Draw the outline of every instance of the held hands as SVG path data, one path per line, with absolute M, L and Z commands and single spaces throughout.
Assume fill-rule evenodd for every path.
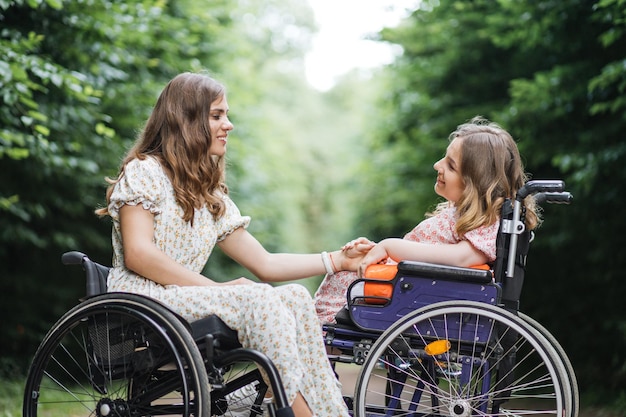
M 351 241 L 344 245 L 339 253 L 339 270 L 353 271 L 357 271 L 360 264 L 363 258 L 375 245 L 375 243 L 364 237 L 360 237 Z
M 361 257 L 369 252 L 376 244 L 376 243 L 364 237 L 360 237 L 347 243 L 343 246 L 341 250 L 345 253 L 347 257 L 352 258 L 356 258 Z

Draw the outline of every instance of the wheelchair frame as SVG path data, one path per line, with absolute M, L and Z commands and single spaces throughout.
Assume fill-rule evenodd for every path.
M 86 273 L 86 297 L 58 321 L 46 335 L 35 354 L 26 382 L 23 410 L 24 417 L 68 415 L 67 407 L 79 408 L 91 416 L 147 416 L 170 415 L 209 417 L 214 415 L 233 416 L 261 416 L 266 405 L 270 416 L 293 417 L 279 373 L 270 359 L 259 351 L 243 348 L 238 341 L 237 333 L 214 315 L 190 323 L 156 300 L 138 294 L 106 292 L 106 279 L 109 268 L 92 261 L 82 252 L 67 252 L 61 258 L 65 265 L 81 265 Z M 270 387 L 272 395 L 271 400 L 264 398 Z M 237 397 L 237 392 L 244 392 L 247 397 Z M 269 388 L 261 373 L 267 376 Z
M 520 191 L 513 203 L 504 205 L 497 245 L 499 251 L 492 271 L 402 261 L 392 282 L 394 294 L 381 305 L 369 305 L 364 298 L 351 300 L 335 324 L 324 325 L 326 344 L 341 353 L 327 355 L 332 364 L 347 363 L 360 366 L 353 398 L 345 398 L 353 416 L 515 416 L 532 415 L 578 417 L 578 388 L 574 371 L 564 351 L 552 335 L 538 323 L 517 310 L 531 234 L 525 230 L 523 200 L 528 194 L 549 203 L 568 203 L 572 200 L 562 181 L 529 181 Z M 179 415 L 184 416 L 261 416 L 265 395 L 270 387 L 274 398 L 268 408 L 270 416 L 293 417 L 278 373 L 272 362 L 259 351 L 241 348 L 236 333 L 215 316 L 189 323 L 154 299 L 134 294 L 105 292 L 108 267 L 97 264 L 80 252 L 67 252 L 62 259 L 65 265 L 81 265 L 86 273 L 86 297 L 51 327 L 35 354 L 26 382 L 23 411 L 25 417 L 69 414 L 65 407 L 72 404 L 87 414 L 100 417 L 115 416 Z M 234 394 L 246 387 L 253 387 L 246 411 L 238 412 Z
M 563 181 L 545 181 L 530 181 L 521 189 L 513 202 L 507 201 L 503 207 L 497 242 L 497 259 L 491 271 L 405 261 L 399 263 L 395 277 L 384 283 L 393 287 L 392 297 L 379 297 L 368 295 L 350 296 L 353 288 L 364 283 L 382 282 L 367 278 L 354 281 L 348 290 L 348 305 L 337 316 L 335 324 L 324 324 L 325 342 L 332 349 L 329 358 L 334 364 L 357 364 L 360 369 L 351 403 L 356 417 L 401 415 L 412 416 L 518 416 L 529 415 L 577 417 L 579 408 L 578 387 L 573 368 L 563 349 L 549 331 L 532 319 L 519 311 L 519 299 L 523 283 L 528 250 L 533 234 L 525 228 L 523 200 L 530 194 L 539 202 L 569 204 L 573 197 L 564 190 Z

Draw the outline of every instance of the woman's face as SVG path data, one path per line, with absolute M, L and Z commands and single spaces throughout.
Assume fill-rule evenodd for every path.
M 436 193 L 447 200 L 456 204 L 462 195 L 465 186 L 462 178 L 460 162 L 461 160 L 461 143 L 462 139 L 456 138 L 449 143 L 445 156 L 434 164 L 434 168 L 437 172 L 437 180 L 434 188 Z
M 209 151 L 211 155 L 220 156 L 224 156 L 226 152 L 226 147 L 228 134 L 234 127 L 228 118 L 228 113 L 229 109 L 226 97 L 225 95 L 211 102 L 209 114 L 209 125 L 212 141 Z

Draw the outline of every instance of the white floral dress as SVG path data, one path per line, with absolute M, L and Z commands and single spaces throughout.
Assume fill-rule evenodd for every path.
M 490 225 L 477 228 L 466 233 L 461 239 L 456 232 L 456 223 L 458 216 L 454 207 L 450 207 L 421 222 L 412 230 L 404 236 L 404 239 L 432 244 L 451 244 L 466 240 L 471 243 L 474 247 L 485 254 L 491 263 L 496 259 L 496 240 L 499 227 L 499 220 Z M 344 307 L 347 301 L 346 295 L 349 285 L 359 277 L 356 272 L 342 271 L 335 274 L 326 275 L 314 296 L 316 311 L 321 323 L 334 323 L 336 314 Z
M 112 238 L 114 255 L 112 268 L 108 278 L 108 290 L 142 294 L 161 301 L 190 322 L 215 313 L 230 327 L 238 331 L 239 340 L 243 346 L 261 351 L 270 357 L 278 368 L 290 402 L 294 401 L 297 391 L 301 393 L 317 417 L 349 416 L 340 388 L 326 355 L 321 331 L 310 294 L 303 286 L 295 284 L 273 287 L 266 284 L 227 286 L 162 286 L 125 268 L 119 221 L 119 210 L 124 204 L 141 205 L 154 214 L 154 239 L 157 246 L 173 259 L 190 269 L 199 272 L 203 269 L 216 243 L 240 227 L 248 227 L 250 217 L 241 215 L 237 207 L 227 195 L 223 196 L 226 206 L 226 214 L 216 221 L 206 207 L 196 211 L 193 226 L 183 220 L 181 207 L 176 202 L 171 182 L 156 159 L 150 157 L 143 160 L 133 160 L 126 166 L 124 175 L 114 188 L 108 209 L 113 220 Z

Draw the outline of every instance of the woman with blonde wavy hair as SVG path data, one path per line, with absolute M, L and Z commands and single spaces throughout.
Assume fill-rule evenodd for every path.
M 234 127 L 228 117 L 229 108 L 224 87 L 206 74 L 184 73 L 172 79 L 161 93 L 152 112 L 135 144 L 123 160 L 118 177 L 112 180 L 106 194 L 107 206 L 96 211 L 112 219 L 113 266 L 108 277 L 108 290 L 142 294 L 161 301 L 190 322 L 214 314 L 237 332 L 242 346 L 264 352 L 277 367 L 296 416 L 338 417 L 349 415 L 340 388 L 326 355 L 321 332 L 311 296 L 303 286 L 295 284 L 274 287 L 242 278 L 224 282 L 217 282 L 200 274 L 216 244 L 227 255 L 265 282 L 288 281 L 343 269 L 355 271 L 363 255 L 361 250 L 324 252 L 320 254 L 269 253 L 246 229 L 251 217 L 243 216 L 230 197 L 224 181 L 224 158 L 229 135 Z M 237 415 L 229 403 L 229 411 Z
M 427 213 L 426 218 L 401 239 L 397 238 L 384 239 L 377 244 L 370 242 L 372 248 L 362 259 L 358 273 L 346 271 L 327 275 L 315 295 L 316 309 L 321 322 L 333 322 L 336 314 L 345 305 L 347 288 L 370 265 L 380 263 L 396 263 L 402 260 L 418 261 L 464 267 L 492 263 L 496 256 L 496 239 L 499 226 L 500 212 L 505 199 L 514 197 L 518 189 L 524 185 L 527 179 L 518 148 L 512 136 L 498 125 L 478 116 L 461 125 L 449 136 L 450 141 L 445 156 L 434 164 L 437 177 L 434 189 L 437 194 L 445 199 L 432 213 Z M 525 202 L 527 209 L 526 219 L 527 227 L 531 230 L 538 226 L 540 221 L 532 195 Z M 360 238 L 343 248 L 351 248 L 357 243 L 365 249 L 364 238 Z

